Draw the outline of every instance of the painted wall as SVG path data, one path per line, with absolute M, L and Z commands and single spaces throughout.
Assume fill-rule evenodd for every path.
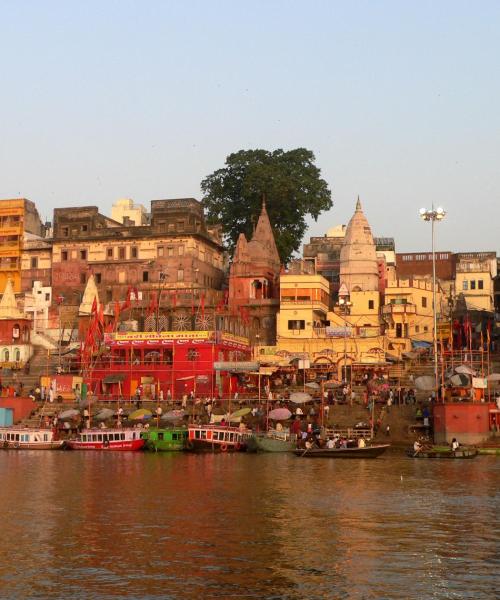
M 495 407 L 493 403 L 481 402 L 462 402 L 456 403 L 436 404 L 433 409 L 434 438 L 436 443 L 450 443 L 453 438 L 457 438 L 460 443 L 467 444 L 473 444 L 480 443 L 488 439 L 491 434 L 489 427 L 489 410 Z

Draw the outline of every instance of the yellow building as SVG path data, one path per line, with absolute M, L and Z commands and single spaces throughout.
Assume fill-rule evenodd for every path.
M 494 312 L 494 279 L 497 274 L 497 261 L 495 252 L 479 252 L 477 253 L 460 253 L 456 255 L 457 260 L 456 265 L 455 288 L 455 293 L 457 296 L 462 294 L 467 304 L 467 310 L 482 310 Z
M 10 278 L 15 293 L 19 293 L 21 289 L 21 258 L 23 246 L 23 237 L 26 232 L 41 236 L 42 225 L 37 211 L 33 202 L 21 198 L 0 200 L 0 289 L 4 289 Z

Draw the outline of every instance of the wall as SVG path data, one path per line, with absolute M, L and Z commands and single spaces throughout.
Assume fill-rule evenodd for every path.
M 14 411 L 14 424 L 15 424 L 28 417 L 37 407 L 37 405 L 32 399 L 24 397 L 0 397 L 0 407 L 7 408 L 12 408 Z
M 483 442 L 489 438 L 491 434 L 489 430 L 489 410 L 495 407 L 493 403 L 469 402 L 436 404 L 433 410 L 434 440 L 437 444 L 444 443 L 450 443 L 454 436 L 461 444 L 475 444 Z

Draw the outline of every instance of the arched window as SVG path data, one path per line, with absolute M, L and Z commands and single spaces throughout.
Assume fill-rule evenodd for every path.
M 17 363 L 18 362 L 21 360 L 21 353 L 19 348 L 15 348 L 14 351 L 14 359 Z
M 9 362 L 10 356 L 9 350 L 8 349 L 4 349 L 2 359 L 3 357 L 3 362 Z
M 20 327 L 18 323 L 14 324 L 12 331 L 12 337 L 15 339 L 19 339 L 20 335 Z

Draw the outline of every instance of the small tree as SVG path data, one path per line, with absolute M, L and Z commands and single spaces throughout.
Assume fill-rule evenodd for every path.
M 243 231 L 249 240 L 260 211 L 263 197 L 265 197 L 267 209 L 272 226 L 281 260 L 285 265 L 299 248 L 307 227 L 306 218 L 310 214 L 316 221 L 322 211 L 329 210 L 332 206 L 331 193 L 326 182 L 320 176 L 320 171 L 314 163 L 315 158 L 312 152 L 302 147 L 285 152 L 281 148 L 271 152 L 264 150 L 243 150 L 229 155 L 226 159 L 225 166 L 205 178 L 201 184 L 204 205 L 209 223 L 222 223 L 229 252 L 233 251 L 239 234 Z

